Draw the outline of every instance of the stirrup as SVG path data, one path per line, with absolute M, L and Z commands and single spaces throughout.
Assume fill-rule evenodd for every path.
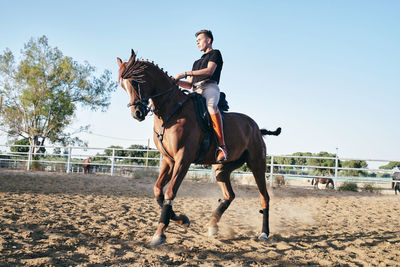
M 221 163 L 227 161 L 228 157 L 226 149 L 226 146 L 225 145 L 217 147 L 216 154 L 216 161 L 217 163 Z M 221 155 L 221 152 L 223 156 L 220 160 L 219 157 Z

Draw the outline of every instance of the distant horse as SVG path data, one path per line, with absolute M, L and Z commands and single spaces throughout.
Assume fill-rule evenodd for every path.
M 84 171 L 84 174 L 88 174 L 92 172 L 93 168 L 93 165 L 91 165 L 92 160 L 90 156 L 89 158 L 84 159 L 83 162 L 82 167 Z
M 133 49 L 128 63 L 116 58 L 119 66 L 119 82 L 129 97 L 129 107 L 133 117 L 139 121 L 143 121 L 150 110 L 154 113 L 154 141 L 159 151 L 163 155 L 159 175 L 154 187 L 154 195 L 162 210 L 157 230 L 152 239 L 150 245 L 158 245 L 166 242 L 165 231 L 171 219 L 180 225 L 189 226 L 190 220 L 184 215 L 176 215 L 172 207 L 173 201 L 184 178 L 191 164 L 197 160 L 200 154 L 202 141 L 205 134 L 196 119 L 194 102 L 188 93 L 180 90 L 175 81 L 165 72 L 153 63 L 137 59 Z M 229 160 L 221 164 L 216 164 L 215 154 L 216 144 L 213 139 L 203 159 L 202 164 L 212 165 L 216 179 L 222 191 L 223 199 L 210 218 L 208 231 L 209 235 L 215 235 L 218 231 L 217 224 L 223 214 L 235 197 L 230 180 L 231 172 L 246 162 L 254 175 L 259 191 L 263 217 L 262 232 L 258 239 L 267 240 L 269 233 L 269 196 L 267 191 L 265 175 L 266 167 L 266 148 L 263 138 L 263 134 L 278 135 L 280 131 L 271 132 L 264 129 L 260 130 L 257 124 L 248 116 L 238 113 L 224 113 L 224 128 L 226 145 L 229 152 Z M 164 193 L 164 188 L 169 182 L 169 186 Z M 149 108 L 149 98 L 152 103 Z
M 279 186 L 284 186 L 286 183 L 283 175 L 276 175 L 275 180 L 276 185 Z
M 320 183 L 321 184 L 326 184 L 326 188 L 329 188 L 329 184 L 333 185 L 332 186 L 331 188 L 334 188 L 334 183 L 332 179 L 330 178 L 313 178 L 311 184 L 314 185 L 314 188 L 318 188 L 318 184 Z M 314 183 L 315 181 L 315 185 Z
M 395 191 L 396 196 L 397 195 L 397 191 L 399 191 L 400 193 L 400 171 L 396 171 L 398 172 L 394 172 L 393 176 L 393 180 L 394 180 L 396 181 L 392 182 L 392 187 Z

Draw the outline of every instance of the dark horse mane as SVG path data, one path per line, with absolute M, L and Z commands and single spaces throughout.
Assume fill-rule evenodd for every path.
M 136 59 L 136 55 L 132 50 L 132 55 L 128 62 L 123 62 L 119 72 L 119 76 L 118 80 L 125 79 L 131 79 L 136 82 L 139 83 L 145 83 L 144 76 L 143 72 L 147 67 L 152 66 L 159 70 L 161 72 L 165 75 L 166 75 L 169 80 L 172 81 L 172 77 L 168 75 L 168 72 L 164 72 L 163 68 L 159 68 L 159 66 L 153 62 L 154 61 L 150 62 L 147 60 L 142 60 Z

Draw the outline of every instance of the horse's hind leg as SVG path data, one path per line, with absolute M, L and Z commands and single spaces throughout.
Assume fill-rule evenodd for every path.
M 233 191 L 230 179 L 230 175 L 233 170 L 237 168 L 243 164 L 243 162 L 238 161 L 236 162 L 232 162 L 224 165 L 220 164 L 216 165 L 213 165 L 213 168 L 217 182 L 222 192 L 223 196 L 223 200 L 221 200 L 219 205 L 214 211 L 210 220 L 208 228 L 208 235 L 213 236 L 217 234 L 218 230 L 218 223 L 223 214 L 229 206 L 234 199 L 235 195 Z
M 263 219 L 262 228 L 262 232 L 258 239 L 266 241 L 269 235 L 269 201 L 270 199 L 267 191 L 266 182 L 265 176 L 266 166 L 265 156 L 258 157 L 250 157 L 247 163 L 253 174 L 260 194 L 260 202 L 262 209 Z

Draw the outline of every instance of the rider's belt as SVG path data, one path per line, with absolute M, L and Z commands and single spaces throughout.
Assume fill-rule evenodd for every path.
M 196 89 L 208 83 L 215 83 L 217 82 L 213 80 L 209 80 L 209 79 L 207 80 L 203 80 L 198 82 L 194 84 L 193 83 L 193 88 Z

